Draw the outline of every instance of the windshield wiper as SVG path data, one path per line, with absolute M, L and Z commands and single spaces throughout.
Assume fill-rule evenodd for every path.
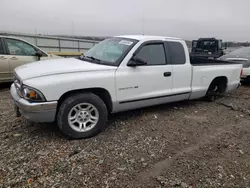
M 95 61 L 96 62 L 101 63 L 101 60 L 92 56 L 83 56 L 89 59 L 91 59 Z

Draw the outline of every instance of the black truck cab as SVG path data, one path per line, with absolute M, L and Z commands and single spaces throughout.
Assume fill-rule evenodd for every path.
M 223 55 L 225 54 L 224 49 L 226 49 L 226 44 L 224 48 L 223 45 L 222 40 L 214 38 L 200 38 L 200 39 L 192 41 L 192 49 L 190 55 L 192 57 L 210 58 L 218 58 Z

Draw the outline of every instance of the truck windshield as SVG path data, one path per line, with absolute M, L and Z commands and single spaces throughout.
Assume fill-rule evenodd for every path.
M 199 40 L 196 47 L 199 48 L 203 48 L 205 50 L 214 49 L 212 48 L 216 47 L 216 41 L 212 40 L 201 40 L 200 42 Z
M 95 63 L 101 64 L 118 66 L 120 62 L 127 54 L 130 50 L 137 42 L 137 40 L 130 39 L 126 38 L 113 37 L 105 40 L 99 43 L 92 48 L 84 54 L 84 59 L 88 60 Z

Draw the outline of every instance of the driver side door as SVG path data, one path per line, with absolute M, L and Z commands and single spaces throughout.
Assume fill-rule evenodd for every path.
M 6 45 L 8 57 L 9 58 L 10 72 L 13 73 L 14 69 L 19 66 L 24 64 L 36 61 L 38 61 L 38 57 L 36 55 L 36 48 L 31 45 L 23 41 L 16 39 L 9 38 L 5 38 L 4 40 Z
M 120 111 L 138 108 L 159 104 L 170 102 L 172 100 L 171 96 L 172 92 L 172 66 L 167 60 L 166 52 L 166 48 L 163 41 L 149 41 L 151 42 L 146 42 L 141 45 L 134 54 L 134 58 L 137 58 L 147 63 L 145 65 L 137 66 L 127 66 L 127 63 L 120 66 L 116 72 L 116 84 L 117 102 L 118 102 L 116 111 Z

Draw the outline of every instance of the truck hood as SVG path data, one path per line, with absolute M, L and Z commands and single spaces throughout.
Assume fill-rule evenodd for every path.
M 38 77 L 46 76 L 50 75 L 61 74 L 77 72 L 99 71 L 110 70 L 114 70 L 118 67 L 96 64 L 81 60 L 73 58 L 62 58 L 60 59 L 56 59 L 39 61 L 31 63 L 25 64 L 16 68 L 15 73 L 23 80 Z

